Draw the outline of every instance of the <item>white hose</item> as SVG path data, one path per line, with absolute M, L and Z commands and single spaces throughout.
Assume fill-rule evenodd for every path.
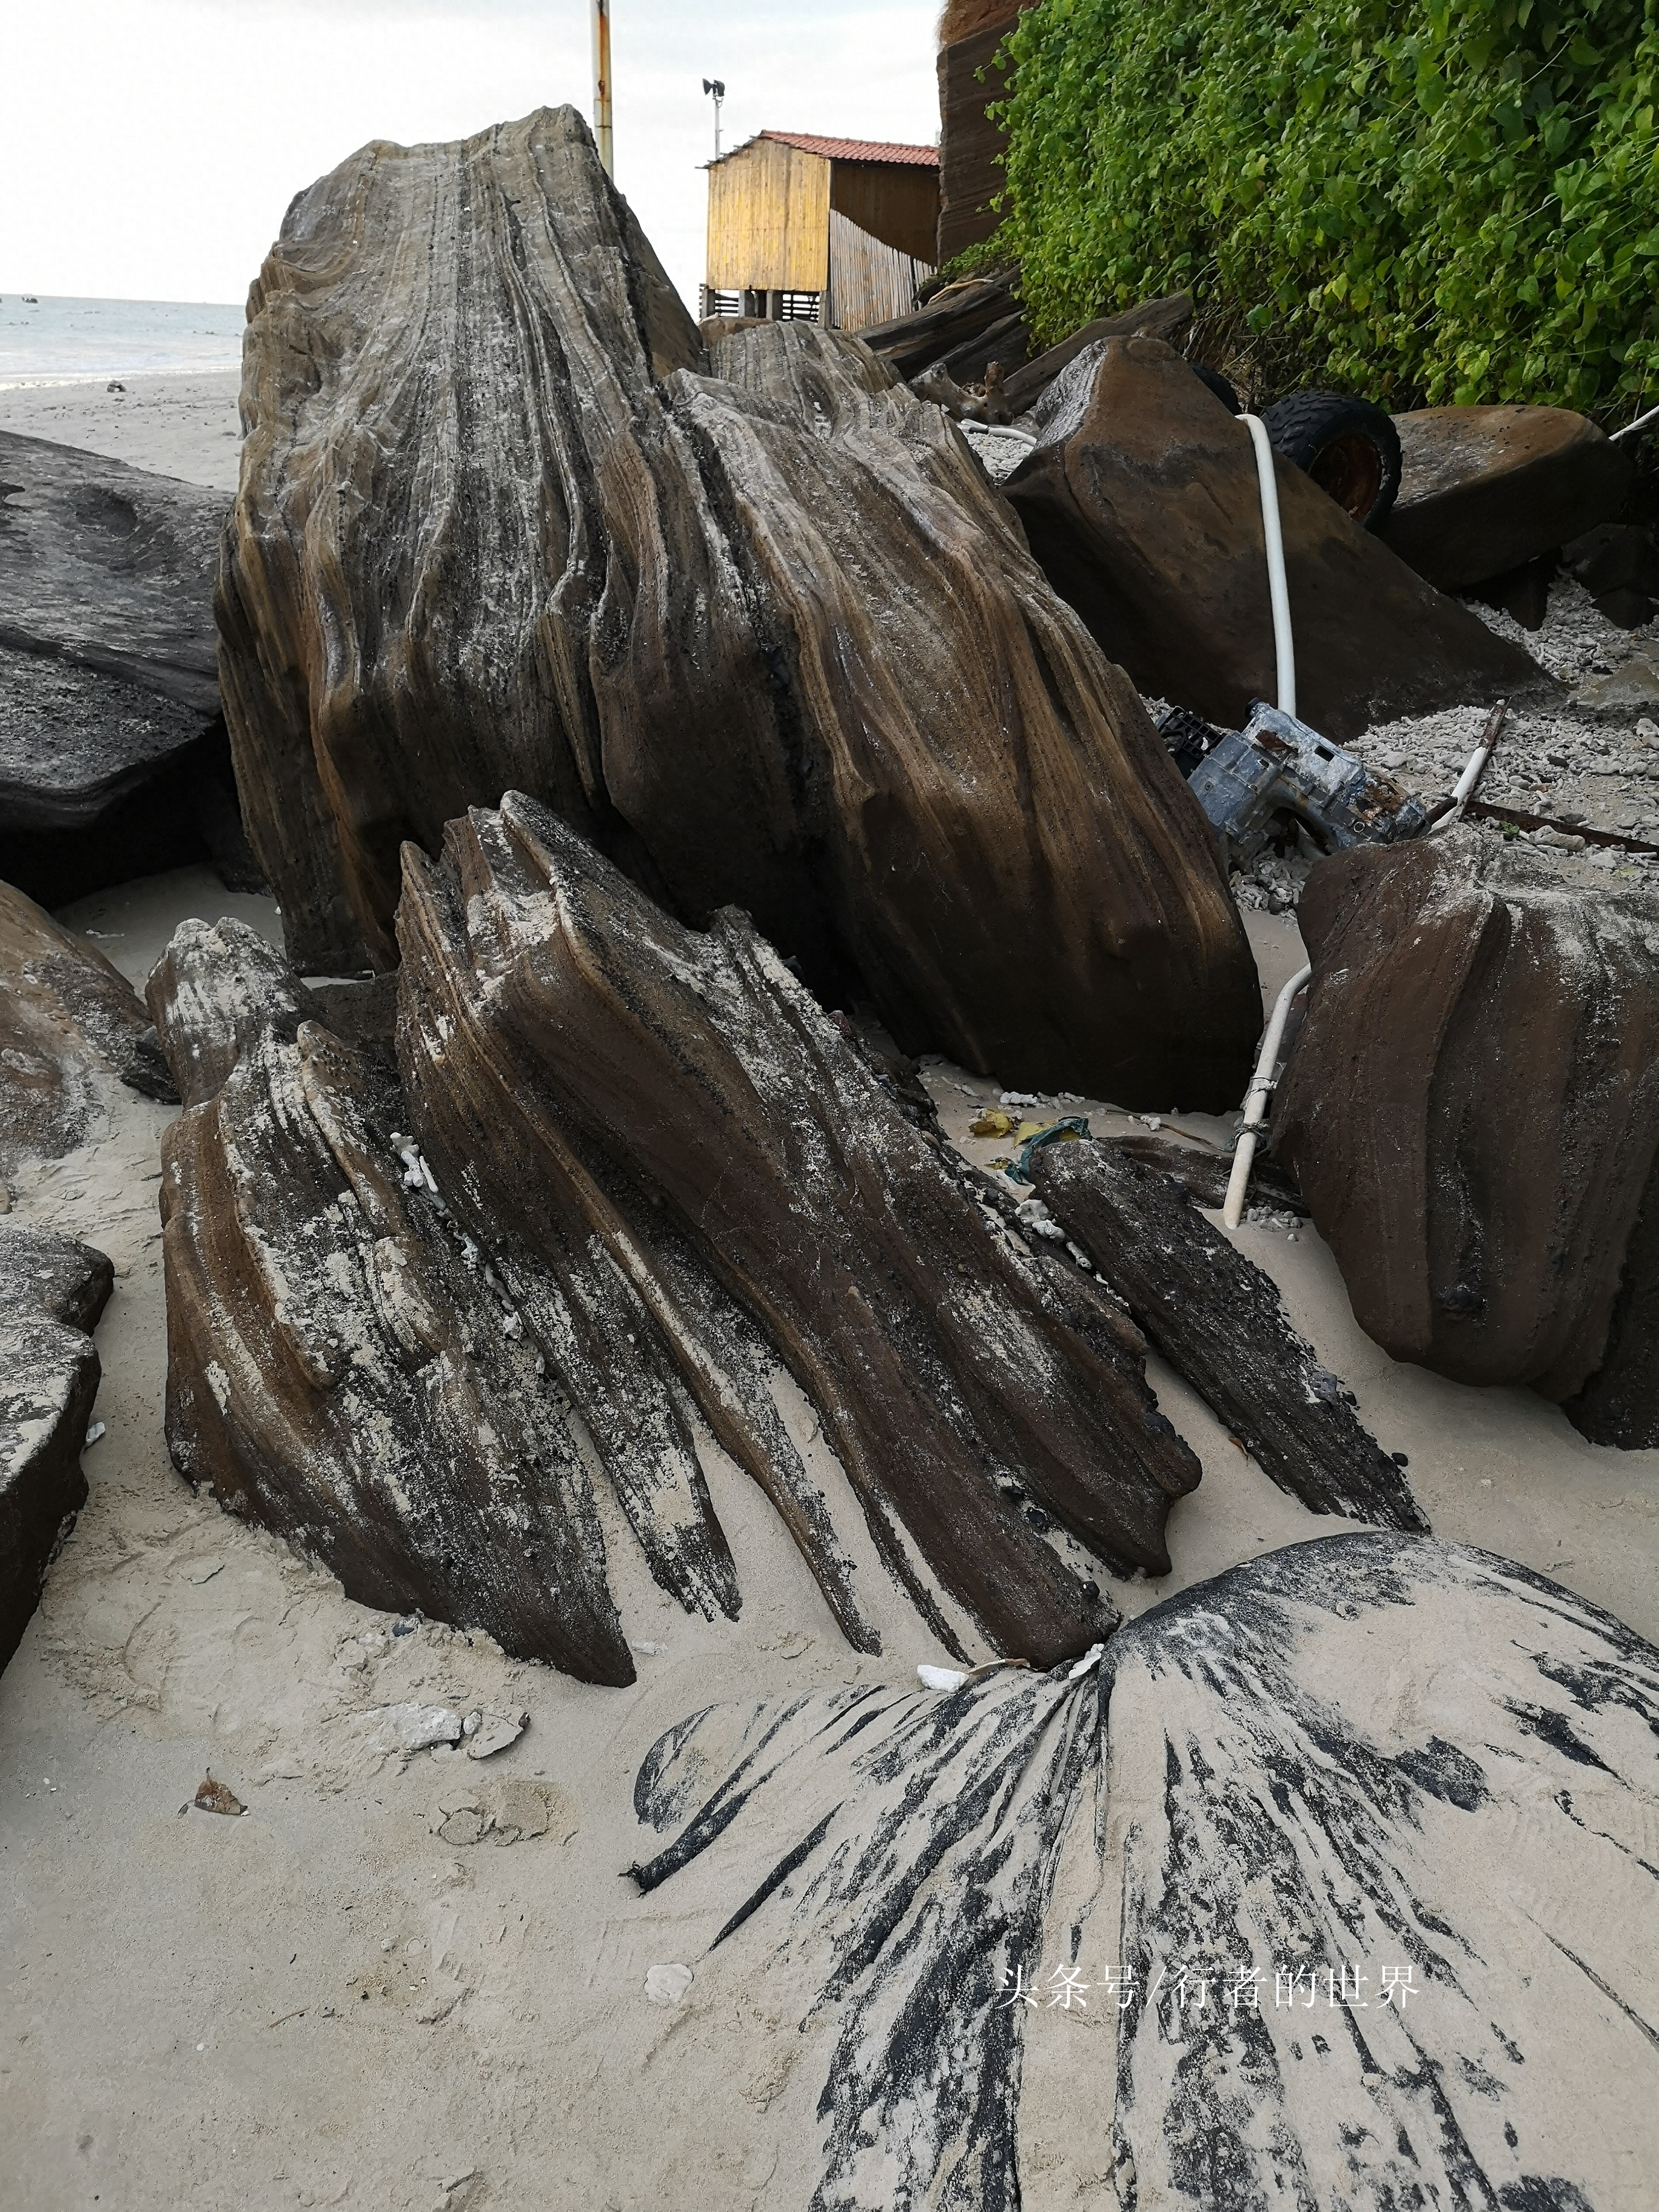
M 1468 802 L 1481 780 L 1507 716 L 1507 702 L 1499 702 L 1490 714 L 1481 738 L 1451 794 L 1452 804 L 1448 811 L 1430 825 L 1429 835 L 1443 832 L 1461 820 Z
M 1311 965 L 1305 965 L 1283 987 L 1267 1027 L 1252 1085 L 1245 1103 L 1243 1123 L 1237 1139 L 1224 1210 L 1224 1220 L 1229 1228 L 1237 1228 L 1242 1218 L 1257 1140 L 1267 1127 L 1263 1116 L 1274 1085 L 1275 1066 L 1293 1001 L 1311 978 Z
M 1617 442 L 1638 433 L 1659 417 L 1659 405 L 1647 410 L 1630 423 L 1611 434 L 1608 440 L 1609 443 Z
M 1294 651 L 1273 453 L 1265 423 L 1253 414 L 1242 413 L 1238 418 L 1248 428 L 1255 447 L 1267 557 L 1276 659 L 1277 707 L 1286 714 L 1296 714 L 1296 680 Z

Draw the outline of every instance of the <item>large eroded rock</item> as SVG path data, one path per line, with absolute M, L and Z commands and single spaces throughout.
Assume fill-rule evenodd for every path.
M 325 1564 L 360 1602 L 488 1631 L 512 1655 L 548 1660 L 586 1680 L 625 1684 L 635 1673 L 605 1579 L 604 1545 L 586 1463 L 568 1430 L 562 1393 L 538 1368 L 536 1354 L 394 1142 L 400 1101 L 383 1070 L 313 1022 L 283 1042 L 275 1022 L 246 1044 L 217 1091 L 173 1122 L 164 1142 L 162 1198 L 168 1338 L 167 1437 L 176 1467 L 229 1510 L 271 1528 Z
M 221 581 L 222 678 L 253 843 L 280 896 L 295 964 L 307 973 L 391 965 L 401 842 L 436 851 L 445 822 L 513 788 L 538 799 L 697 925 L 729 900 L 832 996 L 865 986 L 907 1049 L 932 1045 L 1010 1079 L 1091 1090 L 1136 1103 L 1222 1104 L 1241 1090 L 1258 1012 L 1249 952 L 1198 815 L 1131 690 L 1048 587 L 956 430 L 855 342 L 800 325 L 736 331 L 710 356 L 569 109 L 441 147 L 369 147 L 295 202 L 253 294 L 244 400 L 251 424 Z
M 1401 847 L 1361 848 L 1323 860 L 1310 877 L 1297 915 L 1315 967 L 1306 1018 L 1278 1095 L 1273 1135 L 1340 1267 L 1358 1322 L 1389 1353 L 1469 1383 L 1530 1383 L 1553 1400 L 1571 1400 L 1602 1367 L 1627 1256 L 1659 1155 L 1659 895 L 1644 886 L 1590 885 L 1534 855 L 1462 828 Z M 1626 1328 L 1614 1347 L 1619 1363 L 1651 1375 L 1652 1337 Z
M 1379 535 L 1401 559 L 1443 590 L 1461 590 L 1504 574 L 1618 517 L 1634 481 L 1632 459 L 1586 417 L 1564 409 L 1512 404 L 1486 406 L 1446 406 L 1407 412 L 1393 417 L 1401 444 L 1401 481 L 1397 500 Z
M 100 1126 L 104 1113 L 103 1085 L 112 1075 L 145 1096 L 169 1102 L 175 1095 L 153 1027 L 132 987 L 90 940 L 64 927 L 14 887 L 0 883 L 0 1174 L 27 1157 L 58 1158 L 87 1140 Z
M 1638 2212 L 1658 2142 L 1659 2053 L 1651 1996 L 1659 1963 L 1652 1899 L 1659 1652 L 1575 1594 L 1487 1553 L 1423 1538 L 1364 1532 L 1273 1552 L 1155 1607 L 1113 1638 L 1097 1664 L 980 1676 L 945 1694 L 879 1686 L 704 1710 L 664 1735 L 639 1771 L 635 1809 L 655 1836 L 635 1879 L 665 1899 L 689 1936 L 698 2002 L 678 2028 L 658 2087 L 669 2108 L 727 2048 L 731 2006 L 771 2027 L 761 2065 L 768 2131 L 816 2212 L 1110 2203 L 1201 2212 L 1287 2203 L 1325 2212 L 1480 2205 L 1515 2212 Z
M 1274 647 L 1255 451 L 1245 429 L 1164 343 L 1146 338 L 1108 340 L 1079 354 L 1025 421 L 1040 441 L 1004 487 L 1050 580 L 1081 614 L 1104 651 L 1149 695 L 1168 698 L 1224 728 L 1242 728 L 1252 701 L 1276 696 Z M 1516 690 L 1542 681 L 1537 665 L 1460 605 L 1437 592 L 1293 465 L 1279 459 L 1276 472 L 1296 652 L 1297 714 L 1329 737 L 1345 740 L 1380 721 Z
M 0 1668 L 14 1654 L 37 1604 L 46 1572 L 88 1494 L 80 1460 L 101 1372 L 91 1335 L 113 1287 L 112 1267 L 104 1254 L 62 1236 L 0 1225 Z
M 776 1420 L 775 1370 L 792 1376 L 816 1408 L 882 1554 L 935 1633 L 956 1644 L 933 1585 L 969 1612 L 996 1648 L 1047 1662 L 1105 1631 L 1111 1611 L 1016 1508 L 1020 1491 L 1103 1560 L 1163 1570 L 1167 1509 L 1198 1472 L 1144 1383 L 1138 1340 L 1113 1304 L 1070 1264 L 1032 1254 L 986 1216 L 963 1167 L 909 1120 L 876 1073 L 742 915 L 722 912 L 702 935 L 672 921 L 546 810 L 512 794 L 450 828 L 441 867 L 406 853 L 400 1054 L 414 1129 L 447 1202 L 484 1249 L 589 1427 L 621 1497 L 670 1486 L 676 1397 L 689 1395 L 719 1441 L 775 1503 L 845 1626 L 844 1572 L 810 1513 L 803 1477 Z

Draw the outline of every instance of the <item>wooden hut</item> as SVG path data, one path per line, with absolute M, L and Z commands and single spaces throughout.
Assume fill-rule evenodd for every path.
M 934 147 L 858 141 L 764 131 L 709 166 L 705 315 L 760 315 L 774 319 L 810 319 L 850 331 L 912 312 L 920 284 L 933 273 L 939 212 L 939 156 Z

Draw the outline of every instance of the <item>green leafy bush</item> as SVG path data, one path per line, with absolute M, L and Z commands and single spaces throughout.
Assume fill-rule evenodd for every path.
M 1659 0 L 1043 0 L 1011 31 L 1006 192 L 997 246 L 1020 257 L 1028 311 L 1047 340 L 1151 293 L 1193 290 L 1209 356 L 1243 356 L 1268 388 L 1318 380 L 1394 402 L 1534 399 L 1606 411 L 1659 386 Z

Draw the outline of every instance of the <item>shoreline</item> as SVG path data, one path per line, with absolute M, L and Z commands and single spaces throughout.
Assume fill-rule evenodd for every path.
M 238 482 L 242 431 L 240 415 L 240 368 L 137 370 L 124 376 L 79 376 L 0 382 L 0 431 L 49 441 L 233 495 Z M 112 381 L 124 388 L 111 392 Z
M 39 374 L 0 376 L 0 392 L 87 386 L 106 385 L 111 379 L 176 379 L 199 376 L 240 375 L 240 362 L 210 362 L 159 368 L 148 365 L 135 368 L 117 368 L 91 371 L 65 371 Z

